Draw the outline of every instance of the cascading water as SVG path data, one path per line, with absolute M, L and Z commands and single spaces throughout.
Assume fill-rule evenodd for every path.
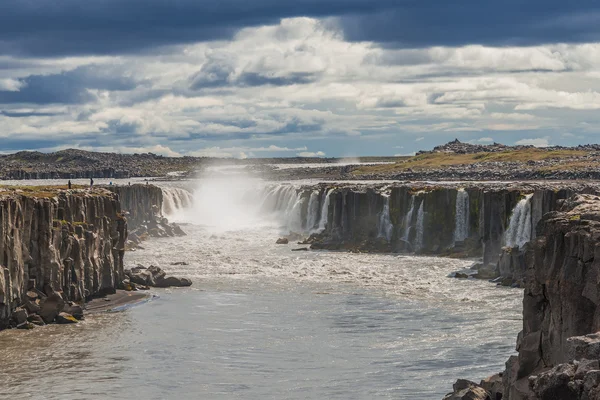
M 174 187 L 163 187 L 162 190 L 163 198 L 163 202 L 161 212 L 163 216 L 169 217 L 174 215 L 180 212 L 184 209 L 192 207 L 194 201 L 193 194 L 186 190 L 186 189 Z
M 383 211 L 379 214 L 378 231 L 378 237 L 384 237 L 388 242 L 391 240 L 393 229 L 393 225 L 391 221 L 390 214 L 390 198 L 389 194 L 382 194 L 384 201 Z
M 454 238 L 454 242 L 461 242 L 469 237 L 469 194 L 463 189 L 459 189 L 457 193 L 456 204 L 455 227 Z
M 306 220 L 305 231 L 312 232 L 315 228 L 318 222 L 319 214 L 319 191 L 312 191 L 309 199 L 307 211 L 307 216 Z
M 403 241 L 408 242 L 409 242 L 412 225 L 412 220 L 414 212 L 415 202 L 415 198 L 414 194 L 411 198 L 410 203 L 409 210 L 405 218 L 405 222 L 404 231 L 402 238 Z
M 519 201 L 512 212 L 508 228 L 505 234 L 505 245 L 509 247 L 521 247 L 531 240 L 532 227 L 531 204 L 531 198 L 534 194 L 529 194 Z
M 419 251 L 423 248 L 424 230 L 424 199 L 421 203 L 417 213 L 416 231 L 415 246 L 415 251 Z
M 333 191 L 333 189 L 331 189 L 325 192 L 324 193 L 325 198 L 322 202 L 322 205 L 320 214 L 320 218 L 318 228 L 318 232 L 320 232 L 325 231 L 328 220 L 328 216 L 330 200 L 330 196 Z

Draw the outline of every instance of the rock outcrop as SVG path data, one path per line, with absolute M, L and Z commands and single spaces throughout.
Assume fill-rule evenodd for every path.
M 130 227 L 127 249 L 135 249 L 144 240 L 148 237 L 157 237 L 184 236 L 185 232 L 176 224 L 169 223 L 162 213 L 164 198 L 162 189 L 154 185 L 144 184 L 136 184 L 124 186 L 113 186 L 105 187 L 117 194 L 121 207 Z
M 123 258 L 127 233 L 127 221 L 121 214 L 121 209 L 116 195 L 103 189 L 87 190 L 58 190 L 51 188 L 20 189 L 0 189 L 0 328 L 9 327 L 14 310 L 25 303 L 31 312 L 41 308 L 39 312 L 45 320 L 53 320 L 65 306 L 52 296 L 57 293 L 63 301 L 80 302 L 92 296 L 112 292 L 119 286 L 123 276 Z M 46 299 L 40 305 L 27 296 L 28 291 L 42 293 Z
M 578 195 L 564 202 L 561 211 L 551 212 L 544 216 L 537 229 L 538 237 L 532 245 L 530 252 L 531 259 L 526 269 L 523 320 L 523 330 L 519 337 L 517 348 L 519 355 L 510 359 L 504 374 L 507 398 L 511 400 L 557 398 L 572 399 L 597 398 L 597 367 L 593 375 L 583 374 L 577 378 L 578 363 L 584 360 L 598 361 L 600 357 L 600 341 L 597 336 L 583 338 L 578 337 L 600 331 L 600 292 L 598 288 L 600 283 L 600 197 L 589 195 Z M 548 397 L 549 393 L 560 393 L 560 397 Z
M 311 243 L 313 249 L 321 249 L 384 252 L 398 252 L 469 257 L 481 257 L 484 269 L 495 271 L 495 276 L 508 276 L 515 282 L 522 282 L 525 268 L 524 245 L 536 237 L 535 227 L 544 214 L 557 209 L 559 200 L 563 200 L 576 193 L 593 193 L 599 191 L 595 185 L 568 184 L 477 184 L 460 186 L 456 184 L 436 185 L 399 183 L 391 185 L 323 185 L 300 188 L 290 194 L 290 190 L 273 190 L 275 199 L 267 199 L 266 204 L 286 205 L 294 207 L 283 211 L 295 221 L 290 230 L 303 231 L 311 236 L 305 243 Z

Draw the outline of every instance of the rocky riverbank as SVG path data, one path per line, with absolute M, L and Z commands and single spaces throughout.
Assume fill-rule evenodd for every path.
M 123 269 L 123 260 L 126 249 L 138 246 L 140 241 L 149 236 L 172 236 L 185 234 L 178 226 L 170 224 L 161 214 L 162 200 L 161 190 L 151 185 L 134 185 L 119 188 L 69 189 L 54 187 L 0 187 L 0 330 L 12 326 L 30 328 L 35 324 L 76 322 L 83 314 L 84 302 L 95 297 L 113 294 L 120 288 L 131 290 L 130 278 Z M 187 286 L 192 283 L 179 278 L 167 278 L 163 271 L 155 279 L 160 287 L 173 286 Z M 128 238 L 128 228 L 133 232 L 133 238 Z
M 516 348 L 519 354 L 508 359 L 504 372 L 477 385 L 471 382 L 467 385 L 459 385 L 447 399 L 460 399 L 470 391 L 471 399 L 538 400 L 553 399 L 576 400 L 589 400 L 600 398 L 600 322 L 600 293 L 598 289 L 600 273 L 600 197 L 592 195 L 577 195 L 563 202 L 559 211 L 548 212 L 537 226 L 538 236 L 529 246 L 526 266 L 523 308 L 523 330 L 518 336 Z M 496 382 L 494 388 L 486 387 L 486 382 Z
M 40 188 L 36 190 L 0 189 L 0 299 L 0 328 L 10 326 L 14 310 L 23 305 L 27 307 L 27 301 L 47 298 L 54 303 L 60 303 L 58 296 L 63 301 L 81 302 L 90 297 L 113 292 L 119 285 L 123 277 L 123 260 L 127 229 L 127 220 L 123 218 L 117 196 L 110 192 L 99 189 L 92 192 L 80 189 L 66 191 L 49 188 Z M 41 315 L 48 323 L 54 319 L 49 315 Z M 38 295 L 35 299 L 27 294 L 31 292 Z M 59 304 L 56 309 L 62 308 Z M 44 302 L 39 306 L 44 307 Z

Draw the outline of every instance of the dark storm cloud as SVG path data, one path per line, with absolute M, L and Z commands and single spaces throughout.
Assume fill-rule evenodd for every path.
M 286 76 L 273 76 L 247 72 L 242 74 L 237 81 L 243 86 L 261 86 L 265 85 L 280 86 L 286 86 L 298 84 L 306 84 L 314 82 L 316 78 L 315 74 L 303 73 L 293 73 Z
M 132 79 L 112 74 L 97 67 L 87 66 L 58 74 L 44 75 L 32 75 L 18 80 L 22 85 L 18 91 L 0 91 L 0 104 L 19 103 L 48 104 L 56 103 L 67 104 L 78 104 L 91 101 L 95 98 L 86 89 L 92 89 L 109 90 L 113 91 L 128 90 L 135 88 L 136 84 Z
M 494 1 L 472 0 L 445 1 L 441 0 L 303 0 L 288 1 L 276 0 L 210 0 L 97 0 L 89 2 L 78 0 L 39 0 L 35 1 L 3 0 L 0 6 L 0 54 L 38 55 L 55 56 L 69 54 L 113 54 L 143 51 L 149 47 L 227 38 L 243 27 L 274 23 L 284 17 L 306 16 L 317 17 L 336 17 L 348 40 L 370 40 L 394 46 L 419 47 L 434 45 L 458 45 L 475 43 L 492 45 L 513 44 L 519 45 L 558 42 L 587 42 L 600 40 L 600 3 L 596 0 L 579 0 L 575 2 L 560 0 L 516 0 Z
M 38 117 L 43 117 L 61 115 L 62 113 L 39 112 L 35 112 L 33 111 L 29 112 L 13 111 L 1 111 L 0 109 L 0 115 L 13 118 L 17 118 Z
M 287 86 L 297 84 L 307 84 L 316 81 L 317 77 L 315 74 L 307 73 L 289 73 L 288 75 L 280 76 L 269 74 L 264 74 L 253 72 L 243 72 L 238 76 L 234 76 L 235 68 L 229 61 L 221 60 L 208 60 L 197 73 L 192 76 L 191 80 L 190 89 L 195 90 L 218 88 L 227 87 L 253 87 L 270 85 L 273 86 Z

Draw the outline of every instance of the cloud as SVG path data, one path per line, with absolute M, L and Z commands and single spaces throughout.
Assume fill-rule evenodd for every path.
M 419 137 L 415 139 L 415 142 L 419 142 L 424 140 L 426 138 L 424 137 Z
M 97 98 L 88 90 L 95 89 L 113 91 L 130 90 L 136 87 L 133 79 L 119 75 L 115 76 L 105 69 L 91 65 L 56 74 L 46 75 L 31 75 L 17 80 L 13 87 L 3 91 L 0 86 L 0 103 L 24 103 L 47 104 L 55 103 L 78 104 L 89 102 Z
M 175 4 L 167 0 L 100 0 L 82 7 L 78 0 L 64 0 L 58 3 L 45 0 L 37 1 L 35 6 L 21 0 L 4 0 L 3 11 L 0 15 L 0 54 L 16 54 L 32 56 L 53 56 L 71 54 L 118 54 L 143 52 L 156 47 L 232 38 L 242 28 L 278 23 L 282 18 L 299 17 L 329 18 L 328 25 L 337 27 L 348 41 L 370 41 L 403 48 L 414 48 L 434 46 L 459 46 L 472 43 L 500 46 L 512 44 L 527 45 L 561 42 L 574 43 L 596 41 L 600 36 L 599 17 L 600 7 L 595 0 L 580 0 L 576 4 L 557 0 L 530 0 L 525 8 L 521 1 L 487 2 L 467 0 L 458 5 L 431 0 L 407 3 L 390 0 L 330 0 L 326 2 L 303 0 L 288 2 L 273 0 L 226 0 L 215 2 L 204 0 L 180 0 Z
M 318 152 L 303 152 L 297 153 L 297 156 L 302 157 L 310 158 L 311 157 L 323 157 L 326 155 L 325 153 L 321 151 L 316 151 Z
M 529 145 L 537 147 L 548 147 L 549 145 L 549 139 L 547 138 L 535 138 L 533 139 L 523 139 L 516 142 L 514 143 L 517 145 Z
M 407 152 L 416 149 L 415 138 L 433 145 L 456 138 L 480 144 L 485 137 L 509 144 L 524 138 L 548 138 L 548 143 L 577 144 L 584 140 L 593 140 L 600 127 L 600 43 L 493 47 L 485 45 L 445 46 L 410 48 L 349 41 L 334 21 L 302 17 L 279 20 L 270 25 L 245 26 L 225 40 L 202 42 L 196 39 L 181 46 L 144 48 L 141 44 L 136 51 L 104 56 L 19 56 L 14 53 L 0 55 L 0 138 L 3 148 L 49 148 L 74 144 L 87 148 L 149 148 L 159 145 L 184 155 L 204 148 L 203 154 L 226 154 L 230 157 L 271 155 L 284 156 L 321 151 L 330 156 L 349 154 L 387 155 L 392 145 L 403 142 Z M 575 137 L 560 136 L 567 131 Z
M 494 141 L 494 139 L 490 137 L 489 137 L 478 138 L 477 142 L 484 143 L 493 143 Z

